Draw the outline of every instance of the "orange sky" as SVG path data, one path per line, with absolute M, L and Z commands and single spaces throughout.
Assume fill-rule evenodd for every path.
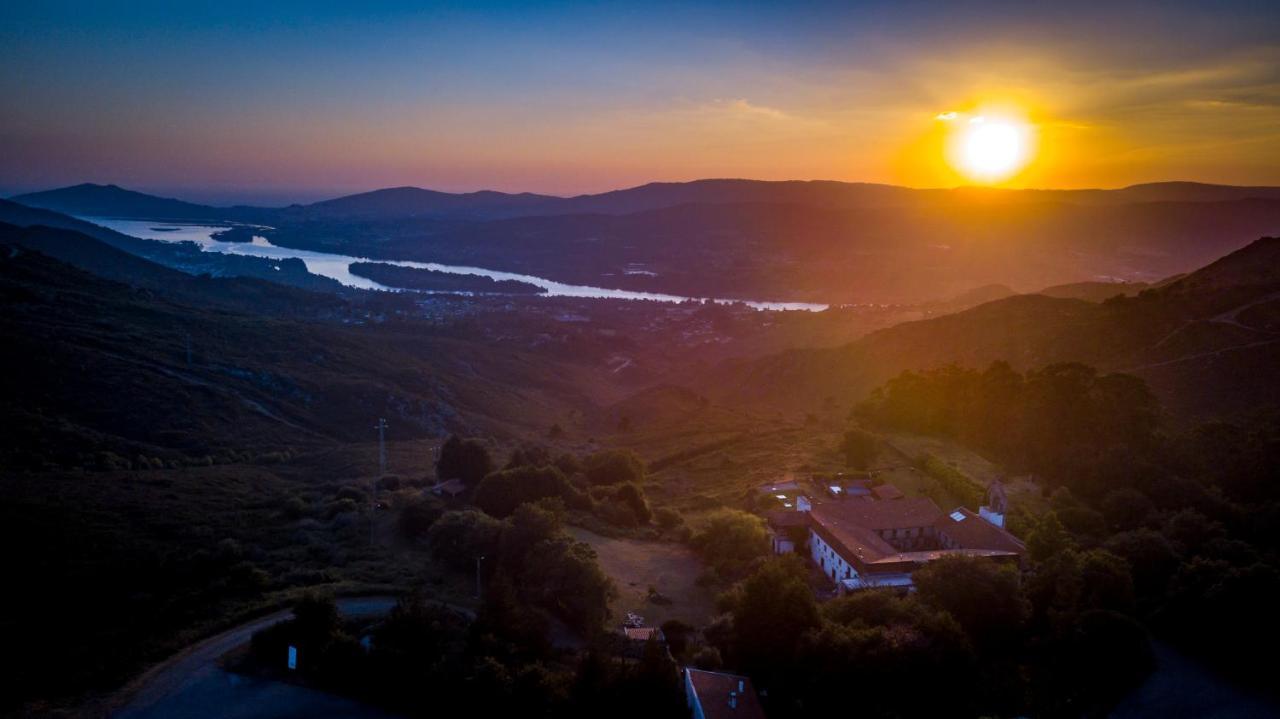
M 946 187 L 973 182 L 947 162 L 941 112 L 975 113 L 999 105 L 1024 118 L 1038 140 L 1034 161 L 1001 184 L 1016 187 L 1107 187 L 1171 179 L 1280 186 L 1280 12 L 1273 3 L 1114 2 L 1054 5 L 990 2 L 817 3 L 772 7 L 668 4 L 565 6 L 542 10 L 498 3 L 463 11 L 375 1 L 357 12 L 341 4 L 309 3 L 298 8 L 234 2 L 197 10 L 103 2 L 13 3 L 0 10 L 0 90 L 8 100 L 0 112 L 0 191 L 30 190 L 85 181 L 107 182 L 207 199 L 305 198 L 400 184 L 457 191 L 485 188 L 567 194 L 594 192 L 653 181 L 722 177 L 864 181 Z

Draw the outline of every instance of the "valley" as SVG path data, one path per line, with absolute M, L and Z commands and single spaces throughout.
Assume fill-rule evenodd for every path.
M 974 284 L 919 300 L 808 304 L 694 299 L 635 289 L 664 276 L 653 262 L 631 262 L 610 289 L 442 262 L 408 260 L 420 247 L 366 265 L 322 242 L 297 241 L 297 226 L 255 228 L 248 243 L 215 239 L 226 220 L 80 218 L 4 205 L 0 225 L 0 291 L 6 299 L 3 410 L 12 427 L 0 457 L 10 472 L 4 525 L 12 537 L 60 548 L 57 562 L 18 565 L 31 586 L 6 628 L 27 660 L 25 706 L 70 713 L 115 703 L 114 688 L 188 643 L 311 596 L 412 595 L 478 611 L 474 557 L 461 569 L 418 522 L 474 515 L 482 492 L 471 482 L 459 498 L 437 493 L 445 437 L 478 437 L 499 476 L 553 458 L 568 480 L 549 501 L 568 539 L 590 554 L 616 593 L 604 605 L 615 623 L 631 612 L 654 624 L 694 628 L 687 658 L 714 648 L 718 595 L 746 576 L 701 548 L 700 533 L 722 516 L 767 517 L 778 508 L 761 486 L 856 475 L 949 508 L 968 504 L 995 479 L 1007 486 L 1012 531 L 1026 537 L 1049 513 L 1071 518 L 1075 542 L 1103 542 L 1063 492 L 1101 503 L 1095 480 L 1040 474 L 968 441 L 857 413 L 869 396 L 903 371 L 928 374 L 950 366 L 982 369 L 1001 359 L 1029 378 L 1055 363 L 1079 363 L 1143 378 L 1159 404 L 1161 426 L 1178 433 L 1207 421 L 1243 422 L 1272 405 L 1279 257 L 1275 239 L 1261 238 L 1199 269 L 1153 260 L 1136 277 L 1182 268 L 1164 281 L 1064 283 L 1028 295 L 970 274 Z M 640 475 L 630 482 L 648 519 L 634 520 L 622 495 L 592 479 L 592 461 L 620 451 L 638 459 Z M 41 645 L 48 628 L 21 620 L 51 612 L 78 616 L 58 633 L 58 654 Z M 445 282 L 397 292 L 366 276 L 368 265 L 430 274 L 377 276 L 389 282 Z M 850 432 L 869 432 L 876 459 L 856 466 L 847 451 Z M 575 647 L 582 639 L 552 602 L 548 635 Z M 74 588 L 111 579 L 90 608 L 76 606 Z M 140 638 L 109 667 L 94 660 L 124 636 Z M 387 421 L 386 470 L 380 469 L 374 426 Z M 851 273 L 871 271 L 825 254 L 821 262 Z M 75 673 L 51 669 L 69 650 L 78 663 Z M 1143 491 L 1174 508 L 1181 500 L 1144 485 Z M 823 576 L 806 576 L 817 597 L 827 597 Z M 862 258 L 887 279 L 894 265 Z M 582 270 L 582 281 L 601 281 L 596 269 Z

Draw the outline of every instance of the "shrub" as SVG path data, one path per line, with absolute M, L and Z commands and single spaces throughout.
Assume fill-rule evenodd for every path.
M 349 485 L 345 485 L 339 489 L 335 495 L 335 499 L 339 500 L 348 499 L 358 504 L 368 503 L 368 496 L 363 490 L 357 487 Z
M 634 522 L 640 524 L 648 524 L 652 517 L 652 513 L 643 492 L 639 487 L 631 483 L 627 483 L 618 487 L 613 494 L 613 500 L 628 508 L 634 518 Z
M 683 516 L 678 512 L 669 508 L 663 507 L 654 511 L 653 515 L 655 520 L 659 527 L 665 531 L 669 531 L 677 528 L 685 524 Z
M 926 454 L 918 462 L 919 468 L 928 476 L 933 479 L 941 489 L 966 507 L 976 510 L 983 499 L 983 492 L 978 486 L 962 473 L 933 456 Z M 940 497 L 933 497 L 937 502 Z
M 412 540 L 417 540 L 425 537 L 431 527 L 443 512 L 439 503 L 431 499 L 420 499 L 407 504 L 400 514 L 398 521 L 398 529 L 405 538 Z
M 609 485 L 627 483 L 642 484 L 645 478 L 645 468 L 638 456 L 632 451 L 615 449 L 598 452 L 588 457 L 584 464 L 585 473 L 592 484 Z

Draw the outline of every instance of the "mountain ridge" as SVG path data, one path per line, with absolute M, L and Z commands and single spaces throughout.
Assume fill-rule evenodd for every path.
M 850 406 L 899 371 L 930 369 L 949 364 L 980 368 L 1000 359 L 1022 370 L 1059 362 L 1082 362 L 1106 371 L 1125 371 L 1144 378 L 1171 411 L 1180 416 L 1224 417 L 1251 412 L 1280 400 L 1280 238 L 1264 237 L 1174 281 L 1099 303 L 1076 298 L 1026 294 L 995 300 L 952 314 L 906 323 L 873 332 L 849 344 L 836 348 L 796 349 L 759 358 L 727 362 L 684 379 L 718 401 L 746 406 L 780 406 L 799 411 L 833 400 Z
M 492 190 L 454 193 L 413 186 L 379 188 L 311 203 L 279 207 L 257 206 L 214 206 L 138 192 L 112 184 L 85 183 L 13 196 L 11 201 L 70 214 L 153 219 L 230 220 L 279 216 L 298 218 L 375 217 L 384 219 L 429 216 L 481 219 L 538 215 L 586 214 L 623 214 L 689 203 L 733 204 L 747 202 L 796 203 L 814 206 L 841 207 L 888 206 L 933 201 L 943 198 L 974 200 L 1058 201 L 1079 204 L 1102 204 L 1169 201 L 1196 202 L 1254 198 L 1280 199 L 1280 187 L 1223 185 L 1182 181 L 1144 183 L 1110 189 L 1012 189 L 965 186 L 950 188 L 915 188 L 879 183 L 826 180 L 761 180 L 726 178 L 711 178 L 679 182 L 653 182 L 625 188 L 565 197 L 530 192 L 510 193 Z

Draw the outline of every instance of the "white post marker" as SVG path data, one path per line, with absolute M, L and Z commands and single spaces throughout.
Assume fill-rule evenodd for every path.
M 297 648 L 292 645 L 288 645 L 288 652 L 287 667 L 291 670 L 296 670 L 297 666 Z

